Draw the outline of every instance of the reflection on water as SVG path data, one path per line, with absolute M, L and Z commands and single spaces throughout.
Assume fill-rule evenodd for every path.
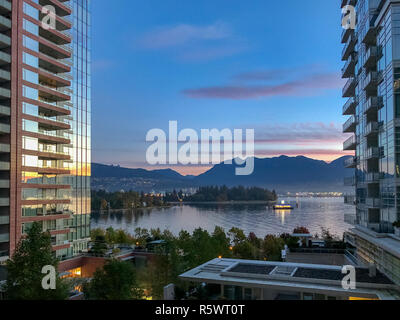
M 128 232 L 133 233 L 135 229 L 139 227 L 149 229 L 154 228 L 167 229 L 177 234 L 182 230 L 192 231 L 200 227 L 212 232 L 216 226 L 221 226 L 227 231 L 233 227 L 239 227 L 247 233 L 254 232 L 258 237 L 263 237 L 267 234 L 278 234 L 286 232 L 292 232 L 296 226 L 306 226 L 312 234 L 321 232 L 321 227 L 329 228 L 331 232 L 341 236 L 350 226 L 344 222 L 344 214 L 354 214 L 355 208 L 344 204 L 343 198 L 298 198 L 298 207 L 293 210 L 284 210 L 274 211 L 261 204 L 220 204 L 181 205 L 167 208 L 144 209 L 106 214 L 92 213 L 92 228 L 101 228 L 105 229 L 111 226 L 116 229 L 123 229 Z M 293 198 L 288 200 L 293 203 Z

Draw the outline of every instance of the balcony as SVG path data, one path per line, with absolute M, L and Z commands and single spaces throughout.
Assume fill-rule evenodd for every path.
M 8 180 L 0 180 L 0 188 L 2 189 L 6 189 L 10 188 L 10 181 Z
M 364 113 L 366 114 L 370 112 L 377 112 L 383 105 L 383 97 L 378 97 L 372 96 L 367 100 Z
M 3 134 L 9 134 L 10 132 L 10 125 L 2 123 L 0 123 L 0 135 Z
M 375 27 L 372 23 L 370 23 L 367 25 L 367 29 L 365 34 L 362 40 L 363 43 L 368 45 L 375 44 L 376 42 L 377 33 L 377 29 Z
M 5 0 L 1 0 L 0 3 L 0 14 L 5 14 L 10 13 L 12 9 L 12 5 L 10 1 Z
M 364 79 L 363 84 L 363 89 L 366 90 L 376 90 L 377 88 L 380 76 L 380 73 L 375 71 L 370 71 Z
M 341 0 L 341 8 L 342 8 L 347 5 L 350 5 L 355 6 L 355 5 L 357 2 L 357 0 Z
M 367 173 L 365 176 L 365 181 L 370 184 L 374 184 L 379 183 L 381 176 L 382 175 L 378 172 L 370 172 L 372 173 Z
M 342 78 L 345 78 L 354 77 L 355 73 L 356 58 L 356 54 L 352 54 L 347 61 L 342 69 Z
M 364 59 L 364 67 L 367 68 L 371 68 L 375 66 L 379 57 L 380 52 L 381 52 L 380 48 L 376 46 L 372 46 L 371 48 L 370 46 L 366 53 Z
M 351 137 L 346 140 L 343 144 L 343 150 L 346 151 L 351 151 L 356 150 L 357 143 L 357 139 L 355 135 L 352 135 Z
M 344 178 L 344 186 L 355 186 L 356 184 L 356 177 L 354 176 L 350 177 L 348 177 Z
M 379 198 L 366 198 L 366 206 L 370 208 L 380 208 L 381 204 L 381 202 Z
M 347 168 L 356 168 L 356 167 L 358 163 L 358 158 L 353 156 L 350 158 L 345 160 L 344 162 L 344 166 Z
M 380 157 L 380 149 L 377 147 L 370 147 L 372 148 L 368 148 L 365 154 L 365 158 L 368 160 L 376 158 L 379 159 Z
M 0 153 L 10 153 L 11 150 L 10 145 L 11 144 L 6 144 L 0 143 Z
M 342 61 L 347 61 L 350 55 L 350 54 L 354 52 L 355 47 L 357 40 L 357 33 L 353 32 L 355 33 L 351 33 L 342 51 Z
M 10 237 L 9 233 L 4 233 L 6 234 L 0 234 L 0 243 L 5 243 L 9 242 L 10 238 Z
M 358 102 L 356 98 L 354 97 L 350 97 L 347 101 L 343 107 L 343 111 L 342 114 L 345 115 L 354 115 L 356 110 L 356 106 L 358 105 Z
M 357 118 L 357 116 L 351 116 L 346 122 L 343 126 L 343 133 L 351 133 L 355 132 L 356 127 L 358 123 Z
M 354 226 L 357 225 L 357 219 L 356 215 L 352 214 L 345 214 L 344 217 L 344 222 L 346 223 Z
M 10 199 L 8 198 L 0 198 L 0 206 L 2 207 L 6 207 L 10 205 Z
M 356 82 L 354 77 L 350 77 L 347 81 L 342 91 L 342 96 L 345 97 L 351 97 L 355 96 L 355 92 Z
M 10 222 L 10 217 L 8 216 L 0 216 L 0 225 L 8 225 Z
M 71 5 L 67 2 L 55 0 L 39 0 L 39 4 L 42 6 L 51 5 L 56 7 L 56 11 L 57 15 L 62 17 L 70 15 L 72 11 L 72 9 Z
M 380 127 L 378 122 L 374 121 L 368 123 L 365 129 L 365 132 L 364 136 L 367 137 L 374 136 L 372 135 L 377 135 L 379 133 L 379 129 Z

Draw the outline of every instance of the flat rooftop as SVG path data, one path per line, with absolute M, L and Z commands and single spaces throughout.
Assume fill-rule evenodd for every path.
M 188 281 L 254 287 L 271 288 L 294 291 L 303 291 L 308 290 L 334 293 L 339 295 L 350 296 L 378 297 L 382 299 L 396 298 L 400 298 L 400 289 L 388 278 L 377 270 L 375 277 L 370 277 L 368 268 L 364 268 L 356 267 L 356 290 L 346 290 L 342 288 L 341 282 L 344 276 L 341 266 L 336 266 L 279 262 L 260 261 L 231 259 L 214 259 L 200 266 L 180 275 L 181 279 Z

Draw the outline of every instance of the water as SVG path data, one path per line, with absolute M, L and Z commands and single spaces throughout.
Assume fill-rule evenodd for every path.
M 105 229 L 111 226 L 115 229 L 122 229 L 132 234 L 137 227 L 150 229 L 154 228 L 167 229 L 177 235 L 182 229 L 191 232 L 195 229 L 200 227 L 212 232 L 216 226 L 221 226 L 227 231 L 233 227 L 238 227 L 244 230 L 246 234 L 253 232 L 259 237 L 263 237 L 268 234 L 291 233 L 296 226 L 306 226 L 312 234 L 321 233 L 321 227 L 327 228 L 333 233 L 340 236 L 351 227 L 344 220 L 344 214 L 354 214 L 354 207 L 344 204 L 343 198 L 303 198 L 295 199 L 283 199 L 295 204 L 297 200 L 300 206 L 292 211 L 275 211 L 268 209 L 265 205 L 253 204 L 227 204 L 219 205 L 213 204 L 191 205 L 180 205 L 168 208 L 144 209 L 106 214 L 92 213 L 92 228 L 101 228 Z

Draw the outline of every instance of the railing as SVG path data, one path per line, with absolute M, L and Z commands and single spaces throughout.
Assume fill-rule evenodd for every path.
M 351 86 L 354 86 L 355 80 L 355 78 L 354 77 L 350 77 L 347 81 L 344 87 L 342 92 L 343 96 L 347 94 L 349 89 L 350 89 Z
M 375 71 L 371 71 L 371 73 L 370 71 L 364 79 L 363 88 L 363 89 L 367 89 L 365 88 L 372 86 L 376 86 L 378 82 L 380 74 L 380 73 Z
M 357 157 L 352 157 L 348 159 L 347 158 L 344 162 L 344 166 L 346 167 L 348 167 L 352 166 L 357 165 Z
M 343 145 L 343 149 L 346 150 L 347 150 L 354 145 L 358 144 L 357 143 L 357 139 L 355 135 L 353 135 L 345 141 Z
M 366 205 L 369 207 L 379 208 L 380 207 L 381 203 L 380 199 L 376 198 L 366 198 Z
M 354 97 L 350 97 L 347 101 L 343 107 L 343 114 L 345 114 L 349 111 L 347 110 L 350 109 L 353 105 L 357 105 L 357 99 Z
M 343 60 L 345 58 L 347 54 L 350 49 L 348 48 L 352 48 L 355 44 L 357 38 L 357 34 L 356 32 L 352 34 L 350 34 L 349 38 L 344 46 L 343 50 L 342 51 L 342 56 Z
M 0 216 L 0 225 L 9 224 L 10 220 L 10 217 L 8 216 Z
M 354 65 L 355 61 L 355 57 L 354 59 L 353 55 L 350 55 L 350 56 L 347 60 L 344 66 L 341 71 L 342 71 L 342 75 L 344 75 L 349 67 L 351 63 L 352 64 L 353 63 Z
M 356 196 L 352 195 L 344 195 L 344 202 L 345 204 L 354 205 L 356 204 Z
M 346 122 L 343 126 L 343 131 L 345 132 L 349 130 L 351 126 L 355 125 L 357 122 L 357 117 L 355 116 L 351 116 Z
M 368 123 L 365 129 L 365 134 L 366 136 L 371 134 L 374 133 L 378 133 L 379 131 L 379 123 L 374 121 L 369 123 Z
M 365 181 L 368 182 L 378 182 L 380 180 L 381 176 L 381 174 L 377 172 L 373 172 L 371 173 L 367 173 L 365 176 Z
M 348 224 L 352 225 L 356 225 L 357 223 L 357 219 L 356 215 L 352 214 L 345 214 L 344 217 L 344 221 Z
M 367 112 L 371 109 L 376 109 L 380 108 L 383 104 L 383 97 L 370 97 L 367 101 L 366 103 L 365 112 Z
M 377 147 L 373 147 L 368 149 L 367 150 L 365 156 L 367 159 L 374 158 L 379 158 L 380 156 L 380 149 Z
M 10 236 L 7 232 L 6 234 L 0 234 L 0 242 L 9 242 Z
M 356 177 L 354 176 L 352 177 L 348 177 L 344 178 L 344 185 L 347 186 L 354 186 L 356 183 Z
M 371 48 L 370 46 L 365 55 L 364 61 L 364 66 L 374 58 L 376 59 L 378 56 L 379 52 L 379 48 L 375 46 L 372 46 Z

